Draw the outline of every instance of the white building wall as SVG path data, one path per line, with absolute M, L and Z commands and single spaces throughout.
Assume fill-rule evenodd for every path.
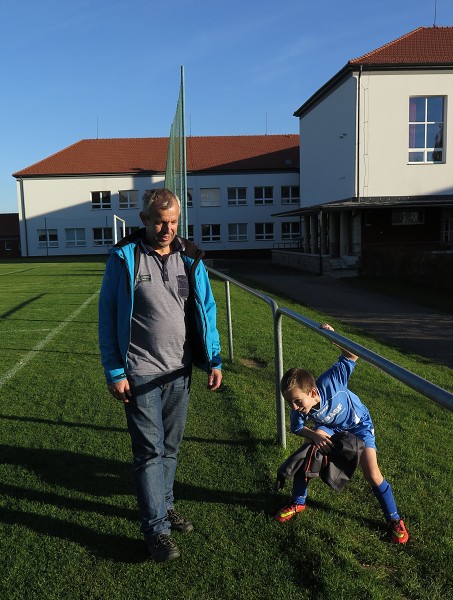
M 94 245 L 93 228 L 112 227 L 114 214 L 126 220 L 126 226 L 142 226 L 139 216 L 142 195 L 146 189 L 164 186 L 164 176 L 147 177 L 143 176 L 98 176 L 94 177 L 69 177 L 27 178 L 17 182 L 22 256 L 48 256 L 92 254 L 107 254 L 112 245 Z M 194 206 L 188 210 L 188 222 L 194 225 L 194 241 L 206 250 L 236 250 L 269 249 L 282 240 L 281 230 L 283 221 L 299 222 L 298 218 L 272 217 L 270 214 L 299 207 L 297 205 L 281 204 L 281 186 L 299 186 L 299 173 L 279 173 L 232 174 L 188 175 L 188 185 L 193 191 Z M 199 201 L 201 188 L 220 188 L 221 207 L 200 208 Z M 228 207 L 227 187 L 247 187 L 247 206 Z M 119 190 L 138 190 L 139 209 L 119 209 Z M 254 205 L 254 186 L 269 186 L 274 188 L 273 204 L 261 206 Z M 228 223 L 248 223 L 247 240 L 240 242 L 229 242 L 228 237 Z M 91 191 L 111 191 L 111 209 L 92 209 Z M 85 246 L 68 247 L 66 243 L 66 228 L 85 228 Z M 221 242 L 204 242 L 201 238 L 201 224 L 220 224 Z M 58 230 L 58 247 L 39 247 L 38 230 Z M 273 223 L 274 231 L 273 240 L 255 241 L 255 223 Z
M 453 193 L 453 171 L 448 163 L 449 155 L 453 148 L 453 126 L 450 122 L 449 108 L 453 105 L 453 71 L 423 71 L 363 72 L 361 78 L 360 145 L 362 158 L 359 164 L 360 176 L 360 197 L 407 196 L 449 194 Z M 446 135 L 444 144 L 446 148 L 446 164 L 408 164 L 409 116 L 409 97 L 414 96 L 438 96 L 446 96 Z
M 145 190 L 151 187 L 162 185 L 163 177 L 105 176 L 97 177 L 61 177 L 24 179 L 17 182 L 22 256 L 47 256 L 91 254 L 106 254 L 111 246 L 95 246 L 93 242 L 93 228 L 113 227 L 113 214 L 125 219 L 127 226 L 140 226 L 139 209 L 119 209 L 119 190 L 137 190 L 140 201 Z M 67 247 L 65 228 L 84 228 L 86 243 L 84 247 Z M 93 209 L 91 202 L 91 191 L 111 191 L 111 209 Z M 44 229 L 56 229 L 58 234 L 58 247 L 39 247 L 38 231 Z
M 194 207 L 188 209 L 188 222 L 194 226 L 194 241 L 205 250 L 226 250 L 265 249 L 272 248 L 274 244 L 282 243 L 282 222 L 299 222 L 299 217 L 286 218 L 270 216 L 274 213 L 298 208 L 300 204 L 282 204 L 281 193 L 281 186 L 299 186 L 299 173 L 280 173 L 240 174 L 214 175 L 188 175 L 188 188 L 192 189 Z M 199 205 L 200 192 L 201 188 L 220 188 L 221 207 L 203 207 Z M 201 236 L 201 228 L 202 224 L 221 224 L 221 242 L 203 242 Z M 247 191 L 247 202 L 245 206 L 228 206 L 228 191 L 229 187 L 245 187 Z M 244 223 L 248 224 L 246 241 L 228 241 L 228 224 Z M 255 205 L 254 187 L 273 187 L 273 204 Z M 266 240 L 260 241 L 255 239 L 255 223 L 273 223 L 274 236 L 272 240 Z
M 357 88 L 356 78 L 351 75 L 318 104 L 300 119 L 300 169 L 301 191 L 301 208 L 323 203 L 346 199 L 354 196 L 356 187 L 356 110 Z

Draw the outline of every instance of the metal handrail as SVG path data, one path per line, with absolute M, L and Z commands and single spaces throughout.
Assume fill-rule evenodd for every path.
M 282 316 L 286 316 L 315 331 L 339 346 L 357 355 L 417 392 L 453 411 L 453 394 L 398 365 L 339 334 L 330 330 L 320 328 L 320 324 L 290 309 L 278 306 L 274 299 L 210 267 L 206 267 L 208 271 L 225 282 L 229 354 L 230 361 L 234 362 L 234 355 L 231 312 L 230 283 L 263 300 L 271 307 L 273 320 L 274 338 L 275 385 L 278 437 L 280 444 L 286 448 L 285 407 L 284 400 L 280 392 L 280 383 L 283 373 L 282 328 Z
M 351 352 L 367 361 L 414 390 L 449 409 L 453 411 L 453 394 L 413 373 L 406 369 L 397 365 L 391 361 L 335 332 L 325 329 L 321 329 L 319 324 L 287 308 L 279 308 L 278 312 L 316 331 L 337 345 Z

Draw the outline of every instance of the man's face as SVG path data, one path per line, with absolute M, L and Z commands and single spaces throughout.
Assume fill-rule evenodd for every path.
M 158 254 L 167 254 L 170 250 L 170 246 L 176 236 L 180 211 L 179 204 L 175 201 L 170 208 L 163 209 L 159 203 L 152 205 L 147 214 L 141 213 L 140 216 L 142 221 L 146 228 L 147 238 L 149 244 Z
M 285 392 L 284 397 L 285 401 L 290 405 L 292 409 L 297 411 L 303 414 L 308 414 L 309 411 L 318 403 L 317 392 L 316 388 L 313 388 L 308 394 L 302 391 L 300 388 L 295 387 Z

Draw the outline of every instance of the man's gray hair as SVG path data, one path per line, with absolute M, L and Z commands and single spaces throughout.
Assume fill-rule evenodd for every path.
M 143 195 L 142 202 L 142 210 L 145 215 L 148 215 L 151 207 L 156 204 L 159 204 L 159 207 L 165 210 L 169 209 L 173 206 L 175 202 L 180 206 L 180 201 L 178 197 L 170 190 L 166 188 L 153 188 L 155 189 L 146 190 Z

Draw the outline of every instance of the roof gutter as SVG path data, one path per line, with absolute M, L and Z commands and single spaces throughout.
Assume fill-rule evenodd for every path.
M 375 64 L 367 63 L 356 63 L 354 64 L 348 63 L 320 88 L 298 109 L 292 115 L 300 117 L 307 113 L 319 103 L 323 99 L 326 94 L 331 92 L 338 86 L 348 73 L 359 70 L 376 71 L 397 71 L 406 70 L 413 71 L 426 69 L 435 70 L 453 70 L 453 63 L 446 63 L 444 64 L 434 63 L 394 64 L 390 63 Z

